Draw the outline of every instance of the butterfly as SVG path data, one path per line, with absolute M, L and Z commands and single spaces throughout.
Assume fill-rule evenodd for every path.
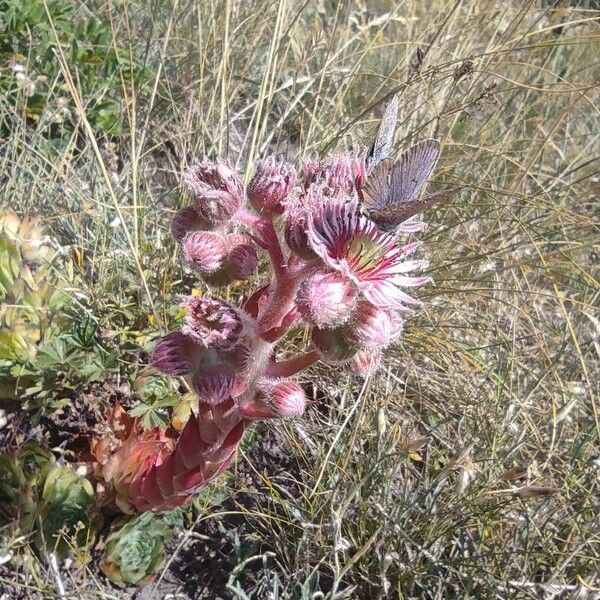
M 426 139 L 412 146 L 395 162 L 391 162 L 388 157 L 392 150 L 394 139 L 398 107 L 398 97 L 396 94 L 386 108 L 376 138 L 367 155 L 366 161 L 369 174 L 360 194 L 363 210 L 366 215 L 383 232 L 393 232 L 400 224 L 417 214 L 426 210 L 435 204 L 451 197 L 459 188 L 453 188 L 419 200 L 419 195 L 437 164 L 440 154 L 440 145 L 437 139 Z

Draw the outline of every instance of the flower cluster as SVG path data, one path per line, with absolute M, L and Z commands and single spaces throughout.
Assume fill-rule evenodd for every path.
M 306 406 L 305 392 L 293 376 L 317 361 L 346 366 L 365 377 L 379 367 L 383 351 L 402 334 L 404 316 L 419 303 L 405 290 L 427 283 L 428 277 L 410 274 L 423 268 L 426 262 L 412 258 L 419 245 L 398 242 L 398 234 L 417 230 L 422 226 L 414 217 L 399 225 L 394 233 L 382 232 L 363 209 L 361 191 L 370 174 L 363 155 L 337 154 L 326 160 L 309 159 L 299 175 L 289 163 L 271 158 L 261 162 L 247 187 L 229 163 L 205 161 L 188 169 L 183 179 L 192 201 L 173 218 L 172 233 L 181 244 L 185 265 L 201 278 L 210 291 L 182 299 L 185 318 L 181 328 L 166 335 L 157 344 L 150 359 L 153 366 L 167 375 L 185 377 L 198 400 L 197 414 L 193 413 L 178 437 L 157 432 L 143 432 L 134 424 L 104 467 L 104 477 L 113 483 L 122 510 L 167 509 L 182 503 L 227 467 L 248 424 L 254 420 L 300 417 Z M 215 288 L 256 277 L 259 257 L 264 251 L 270 259 L 270 278 L 236 306 L 218 297 Z M 281 360 L 277 355 L 277 342 L 292 328 L 309 327 L 311 347 L 301 354 Z

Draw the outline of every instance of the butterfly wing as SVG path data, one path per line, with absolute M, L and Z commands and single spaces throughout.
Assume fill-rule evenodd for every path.
M 428 139 L 415 144 L 407 150 L 393 166 L 391 177 L 391 198 L 393 203 L 404 203 L 414 201 L 422 190 L 436 165 L 440 154 L 440 143 L 435 139 Z
M 457 187 L 442 191 L 420 200 L 415 200 L 410 202 L 398 203 L 394 203 L 386 207 L 379 208 L 375 207 L 368 209 L 367 213 L 370 220 L 372 220 L 381 231 L 388 232 L 393 232 L 399 225 L 420 212 L 424 212 L 434 205 L 447 200 L 463 188 Z
M 379 164 L 374 167 L 363 187 L 359 192 L 363 206 L 368 207 L 379 208 L 387 205 L 390 201 L 390 194 L 391 190 L 390 183 L 390 176 L 392 165 L 389 160 L 382 160 Z
M 399 98 L 396 93 L 386 107 L 375 139 L 367 155 L 366 161 L 368 171 L 377 166 L 381 161 L 388 158 L 391 153 L 394 142 L 399 104 Z

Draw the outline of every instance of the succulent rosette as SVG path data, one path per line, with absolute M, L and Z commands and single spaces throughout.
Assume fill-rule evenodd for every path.
M 92 545 L 102 524 L 102 519 L 98 507 L 95 492 L 89 480 L 76 474 L 69 466 L 55 466 L 46 474 L 39 509 L 37 536 L 38 545 L 45 547 L 61 556 L 66 556 L 76 549 L 85 549 Z
M 93 453 L 97 462 L 96 472 L 99 479 L 109 483 L 114 497 L 114 503 L 123 512 L 129 514 L 150 509 L 168 511 L 187 502 L 196 489 L 207 484 L 225 470 L 232 459 L 244 432 L 245 422 L 234 400 L 230 398 L 216 405 L 200 401 L 196 412 L 191 412 L 185 425 L 177 437 L 173 431 L 166 432 L 158 428 L 144 431 L 138 423 L 125 416 L 126 423 L 121 435 L 109 441 L 104 437 L 93 442 Z M 113 417 L 122 421 L 124 417 L 120 410 Z
M 166 546 L 173 536 L 173 525 L 180 521 L 178 510 L 167 515 L 157 515 L 151 512 L 146 512 L 127 519 L 120 519 L 114 526 L 106 541 L 106 546 L 101 566 L 102 570 L 111 581 L 120 585 L 149 582 L 153 579 L 156 572 L 164 562 L 165 558 Z
M 87 549 L 93 545 L 102 522 L 96 495 L 90 480 L 77 474 L 70 466 L 57 464 L 51 452 L 34 444 L 27 444 L 15 454 L 0 454 L 0 507 L 0 524 L 4 511 L 23 535 L 32 534 L 38 548 L 55 553 L 62 558 L 74 553 L 80 560 Z

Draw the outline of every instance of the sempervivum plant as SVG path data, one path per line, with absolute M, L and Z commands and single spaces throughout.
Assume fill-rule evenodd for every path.
M 394 120 L 392 102 L 372 149 L 362 154 L 338 154 L 323 160 L 308 160 L 299 176 L 291 164 L 270 158 L 258 164 L 254 176 L 245 188 L 235 169 L 226 161 L 205 161 L 188 169 L 183 179 L 193 201 L 173 218 L 172 233 L 181 244 L 184 262 L 209 287 L 211 292 L 182 299 L 186 319 L 180 329 L 164 336 L 155 347 L 150 362 L 166 375 L 185 377 L 199 404 L 179 435 L 157 430 L 143 431 L 134 423 L 118 448 L 104 461 L 103 476 L 112 484 L 119 507 L 128 512 L 150 509 L 167 510 L 182 504 L 227 467 L 249 424 L 255 420 L 301 417 L 307 400 L 294 375 L 319 360 L 344 367 L 365 376 L 379 367 L 383 351 L 402 334 L 404 316 L 419 304 L 406 290 L 423 285 L 430 278 L 413 274 L 426 266 L 425 261 L 413 258 L 419 244 L 398 238 L 423 228 L 415 215 L 448 194 L 418 199 L 440 154 L 437 140 L 427 140 L 410 148 L 395 164 L 386 159 L 391 150 Z M 257 289 L 236 305 L 219 298 L 217 288 L 254 276 L 261 251 L 270 258 L 270 273 Z M 291 328 L 309 327 L 312 346 L 301 354 L 279 360 L 276 345 Z
M 93 486 L 88 479 L 79 475 L 69 466 L 58 465 L 50 452 L 34 444 L 27 444 L 14 454 L 0 453 L 0 525 L 3 520 L 3 515 L 25 535 L 33 533 L 35 542 L 38 548 L 53 552 L 60 556 L 66 556 L 74 550 L 80 559 L 85 559 L 85 553 L 93 544 L 102 522 Z
M 108 536 L 101 567 L 107 577 L 117 584 L 136 583 L 145 583 L 151 581 L 155 573 L 164 561 L 165 557 L 165 545 L 173 536 L 173 526 L 178 524 L 181 520 L 180 508 L 165 515 L 157 515 L 151 512 L 147 512 L 128 518 L 119 519 L 113 526 L 111 532 Z

